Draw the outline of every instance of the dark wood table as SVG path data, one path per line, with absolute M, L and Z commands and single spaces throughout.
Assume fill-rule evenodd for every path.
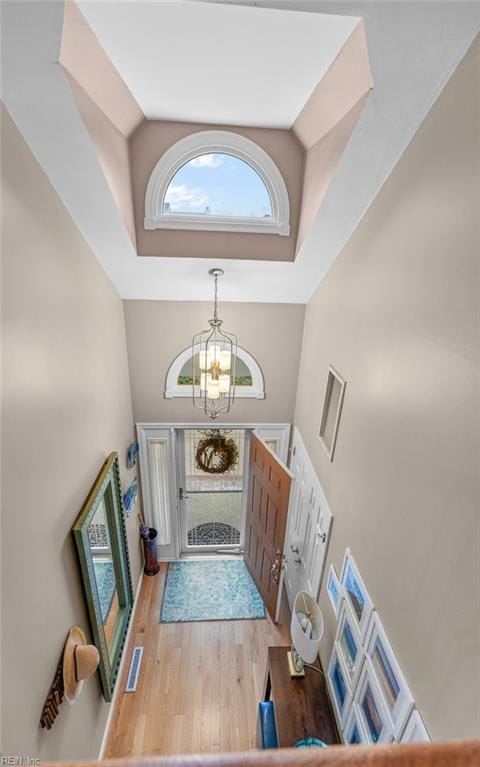
M 309 737 L 314 737 L 328 744 L 336 744 L 340 742 L 323 675 L 309 668 L 305 668 L 305 678 L 291 678 L 287 658 L 288 646 L 268 647 L 264 700 L 272 700 L 274 705 L 278 747 L 292 747 L 297 741 Z M 318 659 L 316 665 L 320 668 Z

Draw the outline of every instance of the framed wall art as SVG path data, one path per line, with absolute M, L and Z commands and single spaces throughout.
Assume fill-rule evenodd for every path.
M 379 618 L 378 613 L 373 613 L 366 642 L 366 653 L 371 663 L 373 669 L 392 723 L 394 738 L 398 739 L 403 731 L 408 718 L 414 704 L 414 700 L 396 657 Z
M 352 699 L 352 693 L 348 679 L 348 674 L 335 642 L 334 644 L 327 672 L 327 681 L 329 688 L 335 716 L 337 720 L 337 724 L 340 732 L 342 732 L 347 719 L 349 709 Z
M 330 564 L 328 573 L 327 584 L 327 592 L 335 615 L 338 620 L 342 599 L 342 594 L 341 585 L 334 567 Z
M 374 744 L 391 742 L 393 734 L 390 718 L 369 659 L 365 657 L 362 669 L 355 694 L 354 700 L 358 708 L 358 714 L 361 721 L 369 743 Z
M 430 738 L 424 723 L 418 711 L 415 708 L 411 713 L 404 731 L 399 741 L 401 743 L 430 742 Z
M 354 689 L 360 673 L 363 657 L 361 638 L 356 622 L 349 604 L 345 601 L 343 601 L 335 640 L 339 654 L 340 654 L 346 670 L 351 688 Z
M 345 599 L 350 606 L 362 640 L 365 638 L 368 628 L 371 615 L 374 609 L 372 602 L 349 549 L 347 547 L 345 554 L 340 578 L 343 591 L 343 595 Z
M 320 427 L 319 434 L 320 439 L 331 461 L 333 461 L 345 391 L 346 382 L 332 366 L 329 366 Z
M 361 717 L 358 706 L 355 702 L 352 702 L 344 730 L 343 737 L 345 744 L 350 745 L 356 745 L 367 744 L 370 742 Z

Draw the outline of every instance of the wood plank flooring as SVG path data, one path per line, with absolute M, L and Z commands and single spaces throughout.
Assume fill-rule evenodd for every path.
M 257 706 L 262 697 L 268 646 L 290 643 L 288 607 L 284 603 L 280 622 L 277 626 L 268 618 L 264 620 L 222 621 L 159 624 L 159 612 L 167 565 L 162 564 L 160 573 L 153 577 L 144 576 L 122 677 L 119 681 L 120 690 L 124 691 L 133 645 L 143 645 L 144 650 L 139 682 L 135 693 L 120 692 L 115 705 L 105 758 L 247 750 L 255 747 Z

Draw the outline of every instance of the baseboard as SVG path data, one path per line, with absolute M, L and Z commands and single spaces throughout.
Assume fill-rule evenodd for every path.
M 136 591 L 134 601 L 132 612 L 124 646 L 125 648 L 120 664 L 115 687 L 105 727 L 98 758 L 99 761 L 103 760 L 107 744 L 111 724 L 118 696 L 121 690 L 120 680 L 122 679 L 124 667 L 128 653 L 129 642 L 135 619 L 136 611 L 139 599 L 140 591 L 143 580 L 143 566 L 142 566 Z

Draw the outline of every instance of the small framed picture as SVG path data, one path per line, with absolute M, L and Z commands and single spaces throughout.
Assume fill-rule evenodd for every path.
M 336 618 L 338 618 L 342 599 L 342 591 L 339 579 L 333 565 L 330 564 L 329 571 L 328 570 L 327 589 L 328 595 Z
M 352 693 L 348 679 L 348 674 L 338 650 L 336 643 L 334 643 L 326 676 L 337 724 L 340 732 L 342 731 L 347 719 L 352 698 Z
M 339 425 L 345 390 L 346 382 L 332 366 L 329 366 L 321 421 L 319 435 L 321 441 L 331 461 L 333 461 Z
M 374 609 L 372 601 L 369 596 L 349 549 L 347 548 L 345 552 L 340 579 L 345 600 L 349 603 L 362 640 L 364 639 L 367 633 L 371 615 Z
M 424 723 L 418 711 L 414 709 L 411 714 L 399 743 L 405 743 L 430 742 L 430 738 Z
M 356 690 L 354 701 L 358 708 L 358 714 L 366 734 L 368 743 L 384 743 L 391 742 L 393 733 L 390 718 L 369 659 L 365 657 L 362 669 Z
M 394 736 L 397 741 L 405 727 L 409 715 L 414 705 L 414 700 L 396 657 L 376 611 L 372 617 L 365 646 L 367 656 L 370 660 L 374 672 L 392 723 Z
M 357 625 L 350 606 L 348 602 L 343 601 L 340 614 L 335 641 L 347 672 L 352 691 L 355 687 L 360 673 L 363 658 L 361 638 Z
M 358 705 L 354 702 L 352 702 L 343 735 L 344 743 L 348 745 L 355 745 L 368 744 L 369 742 L 368 736 L 361 717 L 360 716 Z

